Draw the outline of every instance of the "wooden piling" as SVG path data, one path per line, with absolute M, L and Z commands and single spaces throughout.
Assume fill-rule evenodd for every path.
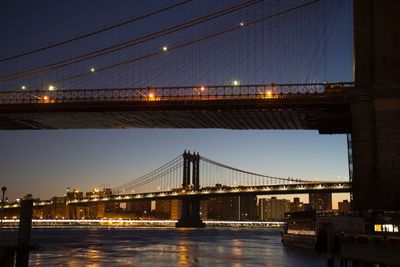
M 22 266 L 20 267 L 28 266 L 29 262 L 29 254 L 31 239 L 32 214 L 33 212 L 33 200 L 31 197 L 27 197 L 27 198 L 21 201 L 19 231 L 17 247 L 16 266 Z

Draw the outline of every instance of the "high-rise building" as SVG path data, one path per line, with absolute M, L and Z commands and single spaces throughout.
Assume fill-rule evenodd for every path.
M 332 194 L 328 192 L 329 193 L 310 193 L 309 196 L 309 202 L 312 210 L 317 210 L 315 211 L 322 210 L 332 210 Z
M 171 200 L 167 199 L 168 200 L 157 200 L 153 201 L 155 205 L 151 207 L 151 213 L 152 217 L 159 219 L 168 219 L 170 218 L 171 208 Z
M 238 195 L 239 196 L 227 196 L 215 197 L 208 199 L 206 207 L 207 211 L 207 218 L 217 220 L 257 220 L 257 200 L 256 196 L 246 195 L 242 196 Z
M 204 220 L 208 219 L 208 212 L 207 205 L 208 207 L 208 202 L 207 200 L 203 200 L 201 201 L 200 202 L 200 217 L 203 221 Z
M 291 204 L 290 202 L 290 210 L 291 212 L 304 211 L 305 209 L 304 203 L 299 201 L 301 200 L 297 197 L 296 196 Z
M 343 202 L 338 202 L 338 209 L 340 213 L 345 214 L 346 214 L 351 211 L 351 205 L 349 201 L 347 200 L 343 200 Z
M 67 188 L 67 191 L 65 196 L 68 198 L 82 198 L 83 196 L 83 192 L 76 189 L 70 190 L 70 188 Z
M 238 196 L 237 198 L 240 205 L 239 209 L 240 213 L 239 221 L 240 220 L 249 221 L 253 221 L 258 220 L 257 211 L 257 198 L 256 196 L 248 195 L 244 195 L 242 196 Z
M 264 221 L 281 221 L 284 219 L 284 215 L 285 213 L 290 211 L 291 206 L 290 205 L 290 201 L 285 199 L 278 199 L 275 197 L 273 197 L 269 199 L 260 199 L 259 202 L 259 209 L 260 219 Z
M 179 220 L 181 216 L 182 203 L 181 200 L 176 199 L 172 199 L 171 202 L 171 214 L 170 216 L 171 220 Z
M 235 197 L 227 196 L 223 196 L 219 197 L 213 197 L 208 199 L 207 202 L 207 213 L 208 219 L 215 220 L 238 220 L 239 218 L 238 205 L 238 201 L 233 198 Z
M 68 216 L 66 206 L 66 198 L 64 197 L 54 197 L 52 198 L 51 211 L 51 218 L 64 218 Z

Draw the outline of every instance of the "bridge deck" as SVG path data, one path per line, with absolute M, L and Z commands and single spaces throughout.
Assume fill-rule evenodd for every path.
M 236 129 L 303 129 L 318 130 L 322 133 L 347 133 L 350 129 L 350 111 L 344 91 L 333 92 L 317 91 L 318 88 L 311 91 L 269 91 L 267 86 L 260 87 L 246 87 L 246 92 L 240 89 L 222 87 L 223 91 L 218 91 L 219 87 L 202 94 L 199 88 L 179 89 L 174 93 L 171 89 L 142 89 L 138 91 L 120 90 L 100 90 L 45 92 L 10 93 L 6 95 L 0 96 L 0 130 L 46 129 L 73 129 L 138 128 L 213 128 Z
M 147 199 L 147 200 L 168 199 L 179 199 L 194 196 L 206 199 L 211 197 L 237 195 L 246 195 L 250 194 L 255 195 L 269 195 L 292 194 L 303 194 L 315 192 L 325 192 L 336 193 L 351 192 L 351 182 L 325 182 L 323 183 L 303 183 L 299 184 L 277 185 L 253 186 L 223 187 L 214 187 L 202 188 L 196 191 L 175 190 L 175 191 L 156 192 L 129 194 L 115 195 L 97 197 L 88 197 L 72 199 L 69 200 L 69 205 L 84 205 L 92 203 L 113 201 L 122 202 Z M 41 206 L 52 205 L 51 201 L 34 202 L 34 206 Z M 19 204 L 17 203 L 4 205 L 4 209 L 19 208 Z

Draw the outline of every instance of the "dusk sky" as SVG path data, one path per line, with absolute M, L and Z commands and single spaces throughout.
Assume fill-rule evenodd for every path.
M 317 131 L 239 130 L 203 129 L 129 129 L 119 130 L 104 130 L 0 131 L 0 185 L 8 188 L 7 195 L 11 200 L 29 193 L 43 199 L 63 195 L 67 187 L 88 191 L 92 188 L 112 187 L 125 183 L 154 169 L 181 154 L 185 149 L 198 152 L 206 157 L 222 163 L 252 172 L 281 177 L 293 177 L 312 180 L 348 180 L 347 146 L 346 135 L 319 135 Z M 130 85 L 144 86 L 149 80 L 155 85 L 218 83 L 227 82 L 232 79 L 237 79 L 244 83 L 258 83 L 270 80 L 291 82 L 340 81 L 352 81 L 351 42 L 351 13 L 349 0 L 321 1 L 336 2 L 338 7 L 347 10 L 340 18 L 332 20 L 332 38 L 323 35 L 327 43 L 315 62 L 312 52 L 318 50 L 318 43 L 312 50 L 307 40 L 300 45 L 296 44 L 300 37 L 293 37 L 292 45 L 305 49 L 295 63 L 279 63 L 273 70 L 274 74 L 265 78 L 266 73 L 272 73 L 271 66 L 266 59 L 270 55 L 264 51 L 260 33 L 256 31 L 226 37 L 228 41 L 238 37 L 238 46 L 229 48 L 234 52 L 242 47 L 242 41 L 248 35 L 255 40 L 246 51 L 241 50 L 244 59 L 254 58 L 255 62 L 246 64 L 238 54 L 238 68 L 222 67 L 217 56 L 213 54 L 225 37 L 211 44 L 211 48 L 197 53 L 193 58 L 207 58 L 196 66 L 187 61 L 185 70 L 176 70 L 173 75 L 160 75 L 153 79 L 145 77 L 154 71 L 163 72 L 163 67 L 171 69 L 167 64 L 174 55 L 170 54 L 168 59 L 160 58 L 140 67 L 130 66 L 119 73 L 117 86 Z M 136 16 L 141 15 L 179 1 L 107 1 L 103 0 L 69 1 L 59 1 L 43 0 L 39 1 L 3 0 L 0 4 L 0 58 L 16 54 L 57 42 L 114 24 Z M 117 42 L 158 27 L 164 23 L 179 23 L 191 17 L 196 17 L 245 1 L 205 1 L 195 0 L 187 5 L 161 15 L 154 22 L 147 20 L 137 28 L 129 28 L 129 34 L 121 31 L 105 39 L 104 43 Z M 34 58 L 0 63 L 0 74 L 5 75 L 38 64 L 51 61 L 62 56 L 41 54 Z M 247 11 L 231 17 L 239 20 L 259 17 L 278 1 L 266 1 L 258 11 Z M 93 48 L 102 47 L 102 42 L 93 45 L 71 46 L 65 55 L 75 55 Z M 164 43 L 174 43 L 189 37 L 177 35 L 166 40 L 156 41 L 140 49 L 145 50 L 160 46 Z M 108 81 L 100 81 L 99 76 L 93 80 L 86 80 L 73 85 L 99 87 L 109 86 Z M 68 75 L 77 69 L 67 68 L 51 75 L 51 79 Z M 215 60 L 216 71 L 201 71 L 208 64 L 209 60 Z M 3 91 L 9 85 L 11 91 L 20 86 L 18 82 L 0 85 Z M 123 58 L 139 52 L 133 50 L 118 55 Z M 304 76 L 307 61 L 314 69 Z M 274 50 L 276 45 L 265 39 L 265 45 Z M 129 77 L 137 75 L 141 81 L 128 81 Z M 268 22 L 264 22 L 263 32 L 270 30 Z M 314 36 L 308 36 L 311 40 L 319 38 L 317 29 Z M 285 7 L 283 3 L 292 3 L 297 1 L 281 1 L 279 5 Z M 185 50 L 178 57 L 188 54 L 191 50 Z M 212 26 L 205 26 L 200 32 L 209 30 Z M 294 47 L 285 47 L 285 51 L 292 51 Z M 217 24 L 223 28 L 224 19 Z M 95 63 L 104 64 L 109 59 Z M 235 65 L 234 58 L 230 65 Z M 222 74 L 218 76 L 218 69 Z

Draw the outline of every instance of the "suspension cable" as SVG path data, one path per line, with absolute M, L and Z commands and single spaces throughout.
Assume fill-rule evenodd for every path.
M 189 28 L 197 25 L 223 16 L 240 10 L 264 1 L 262 0 L 251 0 L 244 3 L 207 15 L 166 29 L 133 39 L 124 42 L 84 54 L 55 62 L 42 66 L 0 77 L 0 82 L 6 82 L 37 74 L 78 63 L 111 53 L 127 48 L 152 40 L 163 36 L 169 34 Z
M 214 161 L 204 157 L 200 157 L 201 159 L 202 160 L 206 162 L 214 165 L 220 167 L 234 171 L 243 173 L 249 175 L 253 175 L 270 179 L 273 179 L 281 181 L 292 181 L 290 182 L 297 181 L 303 183 L 305 183 L 312 182 L 310 181 L 299 179 L 294 180 L 286 178 L 269 176 L 267 175 L 259 174 L 239 169 Z
M 14 59 L 22 57 L 53 48 L 77 41 L 83 39 L 114 29 L 140 20 L 156 15 L 175 8 L 184 5 L 194 0 L 185 0 L 155 11 L 137 17 L 131 18 L 127 20 L 95 31 L 88 33 L 69 39 L 42 47 L 18 54 L 0 59 L 0 63 L 8 61 Z

